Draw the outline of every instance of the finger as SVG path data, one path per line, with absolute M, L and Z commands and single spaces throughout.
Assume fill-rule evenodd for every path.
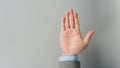
M 84 39 L 84 41 L 88 44 L 91 38 L 94 33 L 94 31 L 92 30 L 88 32 Z
M 69 18 L 69 12 L 67 10 L 65 13 L 65 20 L 66 18 L 65 23 L 65 28 L 68 29 L 69 29 L 70 25 L 69 27 L 69 21 L 68 16 Z
M 74 22 L 73 11 L 71 8 L 69 11 L 69 16 L 70 28 L 74 28 Z
M 75 28 L 76 29 L 80 30 L 79 22 L 78 17 L 78 16 L 77 12 L 74 12 L 74 16 Z
M 65 16 L 63 16 L 61 22 L 61 31 L 64 31 L 65 29 Z

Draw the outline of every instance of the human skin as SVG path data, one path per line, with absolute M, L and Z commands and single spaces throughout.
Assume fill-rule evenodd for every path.
M 91 30 L 86 34 L 85 38 L 82 38 L 81 32 L 80 31 L 80 27 L 78 17 L 77 11 L 76 13 L 74 10 L 70 9 L 69 10 L 65 12 L 65 14 L 62 18 L 61 22 L 61 26 L 60 39 L 60 47 L 62 51 L 62 55 L 65 56 L 72 56 L 77 55 L 83 51 L 87 47 L 90 40 L 90 39 L 94 33 L 94 32 L 95 31 Z

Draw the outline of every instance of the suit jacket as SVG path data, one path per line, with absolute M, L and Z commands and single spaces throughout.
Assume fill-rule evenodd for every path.
M 64 61 L 60 62 L 59 60 L 59 68 L 80 68 L 80 61 Z

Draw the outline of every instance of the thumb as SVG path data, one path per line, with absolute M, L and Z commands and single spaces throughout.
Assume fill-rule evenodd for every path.
M 84 41 L 88 44 L 90 40 L 90 39 L 94 33 L 93 29 L 92 31 L 91 29 L 86 35 L 84 39 Z

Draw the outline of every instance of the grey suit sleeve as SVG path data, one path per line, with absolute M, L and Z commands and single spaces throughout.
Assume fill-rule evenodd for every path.
M 59 61 L 59 68 L 80 68 L 80 61 L 61 61 L 63 62 Z

